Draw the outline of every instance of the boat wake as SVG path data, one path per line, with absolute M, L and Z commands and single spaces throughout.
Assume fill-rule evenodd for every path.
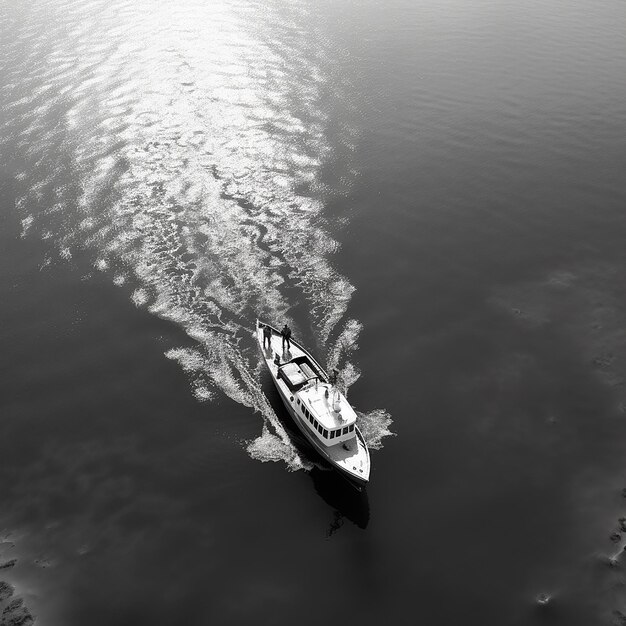
M 323 169 L 340 154 L 342 187 L 355 174 L 349 169 L 355 129 L 332 129 L 325 102 L 331 93 L 333 109 L 348 106 L 331 61 L 340 53 L 303 26 L 314 22 L 306 5 L 190 1 L 176 7 L 144 1 L 69 0 L 35 4 L 28 13 L 6 17 L 1 27 L 17 33 L 2 52 L 3 73 L 9 78 L 1 93 L 11 132 L 8 141 L 21 190 L 18 205 L 25 235 L 39 236 L 51 246 L 45 263 L 70 262 L 78 251 L 91 255 L 95 269 L 107 273 L 116 284 L 129 287 L 134 304 L 178 325 L 195 341 L 195 346 L 168 350 L 166 357 L 179 363 L 191 380 L 194 397 L 210 402 L 219 392 L 263 415 L 262 433 L 246 446 L 253 459 L 284 461 L 291 470 L 311 466 L 293 446 L 261 389 L 255 347 L 249 336 L 257 315 L 298 328 L 290 312 L 304 302 L 318 345 L 329 346 L 328 363 L 332 368 L 341 362 L 346 390 L 359 376 L 350 359 L 361 325 L 345 317 L 354 287 L 333 268 L 330 260 L 338 245 L 329 232 L 324 199 L 342 192 L 324 183 Z M 380 447 L 392 420 L 381 410 L 359 415 L 369 446 Z

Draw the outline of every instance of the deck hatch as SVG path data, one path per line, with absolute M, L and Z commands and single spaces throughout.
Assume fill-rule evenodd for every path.
M 279 368 L 278 375 L 281 378 L 285 381 L 291 390 L 296 390 L 309 380 L 316 377 L 315 372 L 305 363 L 290 362 L 283 365 Z

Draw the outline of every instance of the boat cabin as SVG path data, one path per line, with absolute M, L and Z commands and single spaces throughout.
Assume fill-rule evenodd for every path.
M 324 420 L 320 414 L 311 407 L 307 406 L 304 400 L 298 397 L 296 401 L 296 412 L 303 416 L 309 423 L 309 430 L 315 432 L 318 438 L 324 446 L 328 446 L 348 441 L 354 437 L 355 425 L 355 420 L 351 423 L 347 423 L 342 420 L 341 414 L 333 411 L 327 411 Z
M 309 432 L 322 444 L 327 447 L 353 439 L 355 435 L 356 414 L 345 398 L 334 389 L 326 380 L 326 376 L 305 356 L 300 356 L 278 367 L 277 377 L 284 382 L 288 389 L 293 394 L 292 401 L 292 406 L 298 416 L 304 422 Z

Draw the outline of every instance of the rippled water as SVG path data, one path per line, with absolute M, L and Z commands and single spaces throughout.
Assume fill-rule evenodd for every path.
M 0 573 L 42 623 L 285 623 L 421 621 L 431 624 L 611 624 L 626 620 L 622 573 L 625 410 L 624 239 L 626 108 L 625 4 L 475 2 L 320 2 L 57 0 L 26 5 L 12 0 L 0 9 L 0 100 L 3 215 L 1 265 L 4 417 L 0 427 L 6 505 L 0 513 L 0 560 L 19 559 Z M 344 488 L 301 446 L 258 362 L 251 329 L 257 316 L 284 323 L 329 366 L 339 365 L 372 453 L 372 484 L 362 497 Z
M 169 3 L 53 3 L 32 7 L 25 24 L 19 23 L 15 45 L 28 47 L 26 59 L 6 72 L 7 113 L 11 116 L 11 142 L 24 154 L 16 178 L 26 184 L 17 202 L 25 231 L 51 240 L 52 248 L 45 262 L 71 258 L 76 247 L 91 252 L 97 269 L 110 274 L 116 285 L 131 283 L 134 303 L 180 325 L 198 345 L 166 352 L 192 376 L 196 398 L 209 401 L 216 389 L 262 413 L 266 420 L 263 438 L 250 445 L 249 452 L 264 459 L 277 454 L 293 468 L 304 465 L 250 372 L 257 359 L 246 339 L 256 317 L 295 324 L 289 310 L 301 302 L 319 345 L 326 346 L 337 324 L 344 322 L 329 350 L 334 364 L 343 357 L 339 346 L 349 346 L 358 336 L 359 324 L 344 318 L 353 287 L 333 268 L 329 257 L 337 246 L 324 224 L 323 197 L 341 190 L 323 190 L 319 172 L 337 145 L 348 156 L 353 149 L 350 127 L 328 138 L 329 116 L 321 102 L 336 77 L 329 69 L 333 48 L 313 35 L 301 31 L 313 17 L 307 5 L 289 7 L 197 2 L 173 8 Z M 351 177 L 349 159 L 343 163 L 347 186 Z M 332 98 L 341 105 L 340 79 Z M 388 418 L 378 419 L 384 432 Z

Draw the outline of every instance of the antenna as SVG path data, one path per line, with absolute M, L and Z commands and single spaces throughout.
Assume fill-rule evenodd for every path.
M 331 383 L 333 387 L 333 392 L 332 403 L 334 412 L 339 413 L 341 406 L 341 397 L 338 385 L 338 377 L 339 373 L 337 369 L 333 369 L 333 373 L 331 377 Z

